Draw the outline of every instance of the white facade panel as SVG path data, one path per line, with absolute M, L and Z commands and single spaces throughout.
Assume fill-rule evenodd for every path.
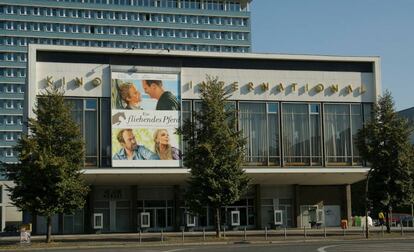
M 232 93 L 230 99 L 239 100 L 255 100 L 266 101 L 270 100 L 289 101 L 328 102 L 373 102 L 378 92 L 378 88 L 375 84 L 374 73 L 345 72 L 307 71 L 279 70 L 232 69 L 191 68 L 183 68 L 181 73 L 182 83 L 182 99 L 198 99 L 198 90 L 199 84 L 206 80 L 206 76 L 218 77 L 219 80 L 224 82 L 226 86 Z
M 35 81 L 36 89 L 36 94 L 42 94 L 46 88 L 50 85 L 63 88 L 65 92 L 65 96 L 94 97 L 110 97 L 110 93 L 111 89 L 110 84 L 110 69 L 109 65 L 95 64 L 62 63 L 51 62 L 36 62 L 36 77 Z

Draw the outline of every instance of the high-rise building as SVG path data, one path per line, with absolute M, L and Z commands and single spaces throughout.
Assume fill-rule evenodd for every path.
M 39 44 L 81 46 L 135 49 L 205 51 L 208 52 L 249 52 L 251 47 L 249 0 L 38 0 L 34 1 L 26 0 L 0 0 L 0 20 L 2 29 L 0 31 L 0 160 L 8 162 L 15 162 L 16 158 L 12 148 L 21 134 L 25 119 L 23 118 L 24 94 L 26 90 L 27 62 L 27 44 Z

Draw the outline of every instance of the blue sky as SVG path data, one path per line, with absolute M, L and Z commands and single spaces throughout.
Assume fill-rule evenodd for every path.
M 251 5 L 252 25 L 252 52 L 300 54 L 341 55 L 348 56 L 381 56 L 382 86 L 383 91 L 388 88 L 392 93 L 398 110 L 414 107 L 414 0 L 253 0 Z

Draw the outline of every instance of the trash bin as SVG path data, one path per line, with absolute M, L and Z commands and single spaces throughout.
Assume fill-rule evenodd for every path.
M 341 228 L 343 229 L 347 229 L 348 227 L 348 221 L 346 220 L 341 220 Z
M 360 227 L 361 225 L 361 217 L 359 216 L 355 216 L 355 225 L 356 227 Z

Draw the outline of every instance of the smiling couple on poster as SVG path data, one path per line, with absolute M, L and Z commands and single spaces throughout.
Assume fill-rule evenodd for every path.
M 112 72 L 112 107 L 111 111 L 112 117 L 112 158 L 113 166 L 137 167 L 155 167 L 153 166 L 179 167 L 181 158 L 179 147 L 179 137 L 175 134 L 175 130 L 179 127 L 180 106 L 179 91 L 179 78 L 178 74 L 152 74 L 130 73 L 116 73 Z

